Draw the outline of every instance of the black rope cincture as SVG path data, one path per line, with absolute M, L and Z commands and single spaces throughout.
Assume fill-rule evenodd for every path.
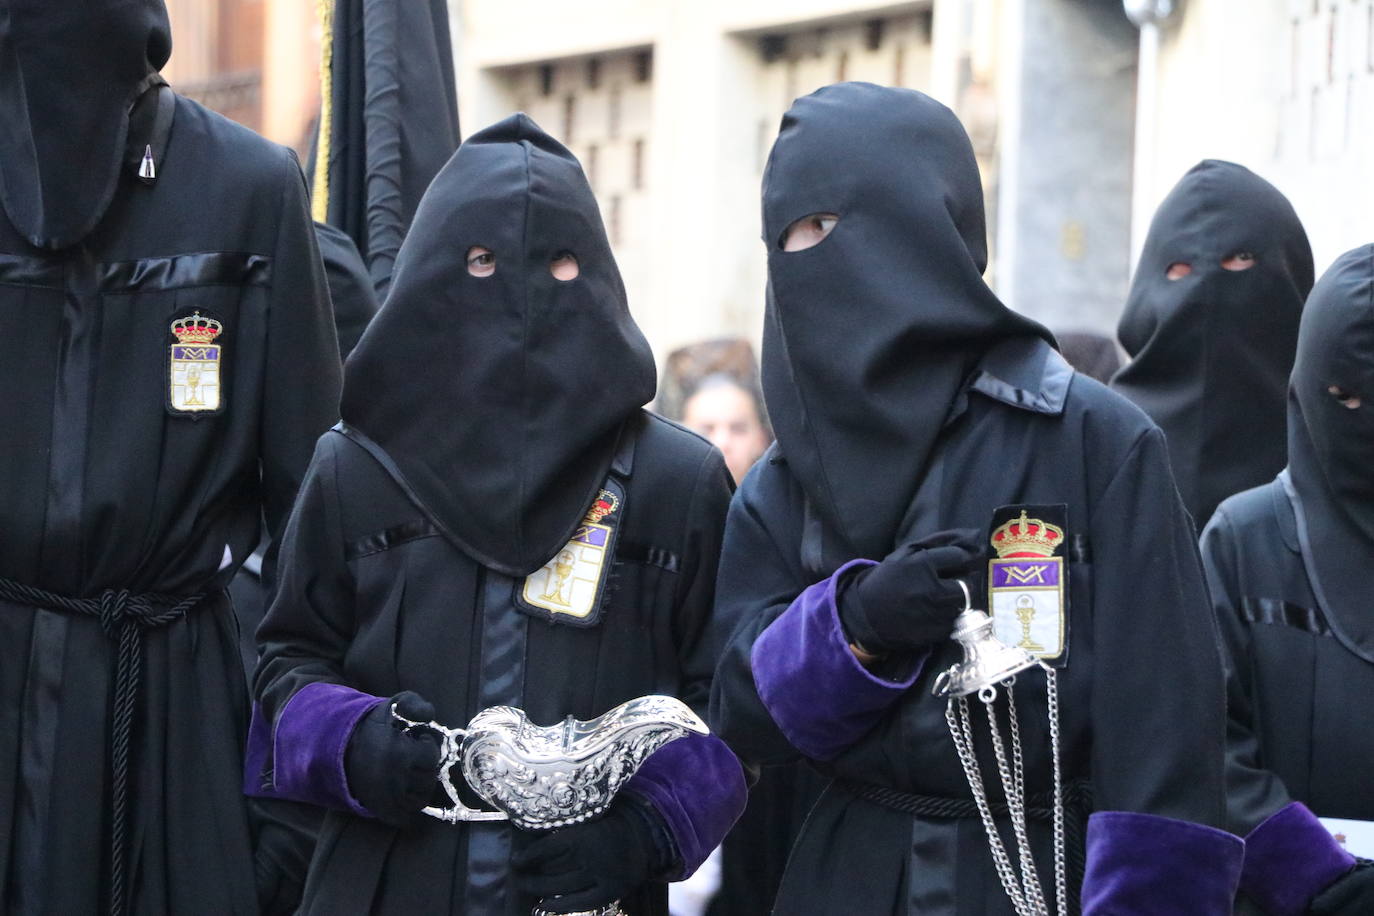
M 183 616 L 205 596 L 197 595 L 182 598 L 155 594 L 135 594 L 126 589 L 107 589 L 97 598 L 72 598 L 0 577 L 0 600 L 76 615 L 96 618 L 107 638 L 117 643 L 110 739 L 111 816 L 109 913 L 113 916 L 123 916 L 127 911 L 127 855 L 130 764 L 132 754 L 134 714 L 141 680 L 142 640 L 145 631 L 162 627 Z

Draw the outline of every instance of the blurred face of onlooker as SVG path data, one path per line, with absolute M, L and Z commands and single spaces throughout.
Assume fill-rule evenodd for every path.
M 758 412 L 754 397 L 739 384 L 723 382 L 705 386 L 690 397 L 684 405 L 683 424 L 707 438 L 722 451 L 731 474 L 737 484 L 768 447 L 769 439 Z

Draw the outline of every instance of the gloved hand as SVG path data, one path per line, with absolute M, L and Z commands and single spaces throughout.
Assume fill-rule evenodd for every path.
M 379 820 L 398 827 L 417 822 L 420 809 L 426 805 L 435 787 L 439 762 L 439 739 L 432 731 L 420 729 L 405 732 L 391 714 L 393 702 L 401 715 L 416 721 L 428 722 L 436 716 L 433 706 L 412 691 L 405 691 L 372 709 L 360 720 L 348 742 L 344 762 L 349 792 Z
M 984 556 L 978 531 L 971 529 L 944 530 L 896 549 L 879 564 L 850 573 L 838 591 L 838 608 L 843 627 L 850 640 L 869 652 L 879 654 L 922 648 L 948 639 L 954 620 L 964 608 L 964 594 L 955 580 L 966 578 L 982 564 Z
M 548 912 L 565 913 L 596 908 L 629 895 L 646 882 L 664 876 L 673 863 L 665 828 L 650 805 L 629 796 L 620 796 L 602 818 L 553 831 L 535 841 L 511 858 L 518 885 L 524 892 L 544 898 L 542 905 Z
M 1374 862 L 1362 861 L 1347 874 L 1330 885 L 1313 899 L 1308 911 L 1311 916 L 1351 916 L 1374 913 Z

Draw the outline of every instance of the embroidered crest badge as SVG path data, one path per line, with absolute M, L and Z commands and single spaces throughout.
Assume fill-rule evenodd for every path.
M 592 626 L 598 621 L 605 579 L 610 567 L 624 493 L 613 480 L 608 480 L 596 497 L 567 544 L 541 568 L 525 578 L 519 594 L 521 607 L 539 616 L 579 626 Z
M 1065 655 L 1068 635 L 1066 589 L 1067 570 L 1062 553 L 1065 537 L 1066 506 L 1009 506 L 996 511 L 990 541 L 997 558 L 990 559 L 988 573 L 989 607 L 996 637 L 1006 644 L 1022 648 L 1047 661 L 1062 660 Z M 1030 517 L 1031 510 L 1041 517 Z
M 177 341 L 170 346 L 168 408 L 174 414 L 194 416 L 221 412 L 224 403 L 221 357 L 222 345 L 215 342 L 223 331 L 222 323 L 197 311 L 193 315 L 180 317 L 171 323 L 170 330 Z

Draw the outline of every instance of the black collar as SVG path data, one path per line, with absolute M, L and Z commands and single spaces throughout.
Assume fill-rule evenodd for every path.
M 1007 405 L 1028 411 L 1056 416 L 1062 414 L 1074 370 L 1053 347 L 1039 337 L 1013 337 L 996 344 L 985 353 L 976 366 L 968 388 Z

